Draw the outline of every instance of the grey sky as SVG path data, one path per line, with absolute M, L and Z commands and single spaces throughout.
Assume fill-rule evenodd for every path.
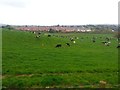
M 84 24 L 117 24 L 118 22 L 118 1 L 120 0 L 0 0 L 0 12 L 1 10 L 0 19 L 0 23 L 8 24 L 27 25 L 54 25 L 58 24 L 62 25 L 77 24 L 77 25 Z

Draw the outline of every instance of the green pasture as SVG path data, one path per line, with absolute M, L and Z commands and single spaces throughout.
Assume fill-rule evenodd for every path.
M 62 88 L 66 87 L 75 88 L 73 87 L 82 88 L 99 88 L 99 82 L 103 80 L 107 83 L 106 86 L 107 87 L 111 88 L 118 87 L 118 49 L 116 48 L 118 43 L 116 37 L 115 39 L 114 34 L 100 34 L 78 33 L 51 33 L 51 37 L 47 37 L 48 33 L 42 33 L 40 38 L 35 38 L 35 34 L 26 31 L 8 30 L 3 29 L 2 32 L 2 80 L 3 88 L 7 87 L 8 88 L 19 88 L 23 87 L 36 88 L 47 87 L 45 88 L 55 87 Z M 110 46 L 106 46 L 100 42 L 105 41 L 105 37 L 112 37 Z M 80 39 L 75 39 L 76 43 L 71 42 L 69 38 L 71 37 L 77 37 Z M 96 37 L 96 41 L 94 44 L 91 40 L 93 36 Z M 56 48 L 54 47 L 58 44 L 62 44 L 62 47 Z M 65 44 L 66 42 L 70 43 L 70 47 Z M 60 37 L 60 36 L 64 36 L 65 37 Z

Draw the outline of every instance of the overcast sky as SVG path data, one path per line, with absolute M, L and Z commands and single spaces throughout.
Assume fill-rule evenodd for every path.
M 6 24 L 21 25 L 58 25 L 56 24 L 65 25 L 74 25 L 93 24 L 117 24 L 118 22 L 118 1 L 120 0 L 0 0 L 0 23 Z

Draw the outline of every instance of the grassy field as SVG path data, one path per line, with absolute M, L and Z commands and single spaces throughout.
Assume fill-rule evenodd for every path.
M 19 88 L 21 87 L 36 88 L 47 87 L 45 88 L 56 87 L 61 88 L 65 87 L 74 88 L 74 87 L 79 88 L 99 88 L 99 81 L 103 81 L 107 82 L 106 87 L 110 88 L 111 87 L 117 87 L 118 85 L 118 49 L 116 48 L 117 44 L 117 42 L 116 38 L 112 38 L 110 46 L 106 46 L 101 43 L 101 41 L 105 41 L 105 37 L 112 37 L 115 35 L 111 34 L 99 34 L 71 33 L 67 34 L 59 33 L 54 33 L 54 36 L 49 37 L 48 38 L 47 33 L 42 33 L 40 38 L 35 38 L 35 35 L 32 33 L 23 31 L 7 30 L 3 30 L 2 41 L 2 71 L 3 77 L 2 79 L 3 87 L 11 88 L 15 87 Z M 61 36 L 76 36 L 80 39 L 75 39 L 76 43 L 75 44 L 70 41 L 69 38 L 55 37 L 56 35 Z M 94 44 L 91 40 L 93 36 L 97 37 L 96 41 Z M 59 43 L 63 46 L 59 48 L 55 48 L 56 44 L 60 44 Z M 69 42 L 71 46 L 70 47 L 64 44 L 67 42 Z M 84 38 L 82 40 L 81 37 L 82 37 Z

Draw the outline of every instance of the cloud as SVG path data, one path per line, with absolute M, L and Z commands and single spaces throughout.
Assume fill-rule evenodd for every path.
M 28 0 L 0 0 L 0 5 L 4 6 L 7 7 L 5 6 L 9 7 L 22 8 L 26 7 L 27 1 Z

